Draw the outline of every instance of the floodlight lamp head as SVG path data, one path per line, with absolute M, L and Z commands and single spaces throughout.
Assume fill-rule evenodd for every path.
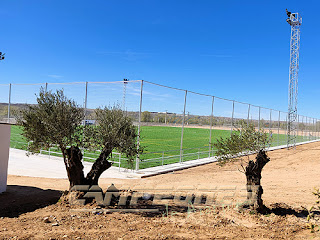
M 286 8 L 286 13 L 289 18 L 290 18 L 291 14 L 291 12 L 289 12 Z

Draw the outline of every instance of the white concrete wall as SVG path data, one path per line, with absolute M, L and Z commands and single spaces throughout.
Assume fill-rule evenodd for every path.
M 8 124 L 0 124 L 0 193 L 6 191 L 7 183 L 7 178 L 8 164 L 9 156 L 10 140 L 10 136 L 11 126 Z

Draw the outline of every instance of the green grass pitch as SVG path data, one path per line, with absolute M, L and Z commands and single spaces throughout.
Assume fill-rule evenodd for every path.
M 168 164 L 180 161 L 180 155 L 181 133 L 182 129 L 180 127 L 152 126 L 141 126 L 141 145 L 144 149 L 144 153 L 139 157 L 142 161 L 140 164 L 140 168 L 144 168 Z M 183 139 L 183 151 L 186 155 L 183 157 L 183 161 L 192 160 L 194 159 L 208 157 L 210 129 L 194 128 L 184 128 Z M 12 124 L 11 133 L 11 147 L 14 148 L 26 150 L 27 148 L 27 143 L 21 134 L 23 130 L 18 126 Z M 217 138 L 230 136 L 230 130 L 224 130 L 212 129 L 212 142 L 215 142 Z M 286 135 L 282 134 L 273 134 L 273 141 L 272 146 L 279 145 L 284 145 L 286 142 Z M 93 158 L 98 156 L 98 153 L 86 152 L 85 151 L 84 156 Z M 121 162 L 121 167 L 126 167 L 128 166 L 124 158 Z M 148 161 L 148 159 L 156 159 L 152 161 Z M 115 156 L 114 160 L 117 161 L 117 157 Z M 116 163 L 114 166 L 118 166 Z

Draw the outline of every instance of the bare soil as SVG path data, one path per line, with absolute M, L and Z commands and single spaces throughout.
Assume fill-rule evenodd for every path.
M 71 205 L 66 196 L 60 197 L 69 187 L 67 179 L 57 179 L 9 176 L 8 181 L 8 191 L 0 195 L 0 239 L 168 239 L 320 239 L 319 232 L 312 233 L 307 227 L 307 213 L 305 209 L 315 204 L 316 199 L 312 193 L 313 189 L 320 187 L 319 178 L 320 160 L 319 162 L 320 143 L 312 143 L 299 146 L 294 150 L 278 150 L 267 153 L 271 160 L 262 171 L 262 185 L 264 190 L 263 199 L 265 204 L 270 210 L 269 214 L 253 214 L 248 210 L 239 211 L 237 207 L 224 207 L 220 204 L 215 208 L 194 210 L 171 207 L 168 212 L 165 208 L 160 208 L 160 213 L 99 213 L 71 212 L 70 209 L 93 209 L 97 205 L 91 204 L 80 206 Z M 241 171 L 241 160 L 220 166 L 215 163 L 143 179 L 100 179 L 99 186 L 105 191 L 113 182 L 118 189 L 130 189 L 147 192 L 158 191 L 170 193 L 179 189 L 185 188 L 196 193 L 210 189 L 215 191 L 217 201 L 221 203 L 223 199 L 235 203 L 243 201 L 245 196 L 240 194 L 245 184 L 245 176 Z

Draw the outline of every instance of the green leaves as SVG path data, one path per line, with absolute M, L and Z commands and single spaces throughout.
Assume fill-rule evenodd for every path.
M 20 111 L 20 112 L 17 116 L 17 123 L 22 126 L 24 130 L 23 134 L 27 140 L 32 142 L 29 146 L 29 151 L 36 152 L 43 148 L 47 149 L 51 146 L 56 144 L 65 148 L 72 145 L 78 146 L 81 144 L 82 130 L 81 122 L 84 117 L 84 111 L 74 101 L 69 99 L 64 95 L 63 90 L 57 90 L 56 93 L 46 92 L 42 88 L 37 99 L 37 105 L 28 105 L 26 109 Z
M 217 150 L 216 154 L 219 162 L 224 163 L 232 159 L 236 159 L 240 157 L 249 153 L 255 153 L 262 149 L 266 148 L 270 144 L 272 140 L 268 133 L 267 133 L 262 129 L 256 130 L 253 124 L 248 124 L 243 121 L 239 122 L 239 128 L 232 132 L 231 136 L 227 138 L 223 138 L 217 139 L 217 142 L 212 144 Z
M 129 161 L 133 161 L 134 158 L 138 153 L 136 141 L 137 137 L 137 128 L 133 125 L 132 118 L 128 117 L 120 108 L 115 106 L 111 108 L 96 109 L 94 118 L 96 119 L 96 125 L 86 126 L 84 134 L 85 140 L 86 148 L 99 149 L 106 151 L 115 149 L 119 152 L 124 153 L 128 157 Z

